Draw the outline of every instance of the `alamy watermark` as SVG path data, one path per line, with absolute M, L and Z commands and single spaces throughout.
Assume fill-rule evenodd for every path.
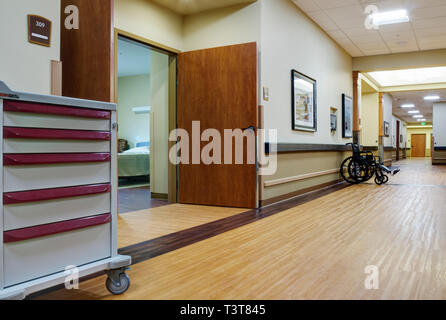
M 277 129 L 267 130 L 251 128 L 245 129 L 224 129 L 223 132 L 213 128 L 209 128 L 202 131 L 200 121 L 193 121 L 191 133 L 184 129 L 177 129 L 172 131 L 169 136 L 169 141 L 177 143 L 169 150 L 169 159 L 172 164 L 176 165 L 180 164 L 193 165 L 203 164 L 208 165 L 230 165 L 234 164 L 239 165 L 254 165 L 259 164 L 259 175 L 273 175 L 277 170 L 277 154 L 276 150 L 277 140 Z M 270 149 L 266 155 L 263 141 L 267 139 L 269 141 Z M 202 147 L 203 142 L 207 143 Z
M 365 267 L 364 272 L 366 274 L 367 274 L 366 278 L 364 282 L 364 286 L 366 290 L 378 290 L 379 288 L 379 269 L 377 266 L 373 265 L 369 265 Z

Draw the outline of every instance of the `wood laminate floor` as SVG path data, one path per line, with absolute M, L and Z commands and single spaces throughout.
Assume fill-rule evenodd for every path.
M 121 248 L 156 238 L 218 220 L 246 211 L 246 209 L 241 209 L 217 207 L 201 206 L 177 204 L 170 204 L 163 206 L 122 214 L 118 218 L 118 247 Z
M 395 164 L 401 166 L 402 172 L 397 176 L 391 178 L 388 185 L 363 184 L 342 189 L 317 199 L 180 249 L 134 265 L 129 273 L 132 283 L 130 290 L 122 296 L 111 296 L 105 289 L 105 275 L 82 283 L 79 291 L 58 290 L 39 298 L 44 299 L 446 299 L 446 166 L 431 167 L 429 160 L 406 160 Z M 365 272 L 366 266 L 377 266 L 379 273 L 379 290 L 367 290 L 364 284 L 367 276 Z

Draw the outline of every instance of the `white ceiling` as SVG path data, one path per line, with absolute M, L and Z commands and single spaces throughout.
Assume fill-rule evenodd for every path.
M 189 15 L 208 10 L 226 7 L 239 4 L 256 2 L 258 0 L 151 0 L 165 7 L 182 15 Z
M 440 101 L 446 101 L 446 90 L 427 90 L 425 91 L 418 91 L 398 92 L 394 92 L 390 94 L 393 99 L 393 114 L 394 114 L 403 120 L 407 122 L 417 122 L 408 111 L 413 110 L 419 110 L 428 123 L 432 121 L 433 105 L 436 101 L 425 101 L 423 97 L 430 95 L 437 95 L 441 97 Z M 404 104 L 415 104 L 415 108 L 404 109 L 400 107 Z
M 150 73 L 150 48 L 128 40 L 118 39 L 118 77 L 131 76 L 141 75 Z
M 348 52 L 354 57 L 428 50 L 446 48 L 446 0 L 291 0 L 312 19 Z M 365 20 L 367 16 L 364 9 L 369 5 L 375 5 L 379 8 L 380 12 L 401 9 L 408 10 L 411 22 L 381 26 L 377 30 L 368 30 L 365 26 Z

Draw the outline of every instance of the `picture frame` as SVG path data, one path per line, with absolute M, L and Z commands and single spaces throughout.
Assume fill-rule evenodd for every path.
M 292 100 L 292 130 L 298 131 L 317 132 L 317 81 L 293 69 L 291 72 Z
M 342 121 L 343 127 L 342 134 L 343 138 L 353 138 L 353 98 L 344 94 L 342 96 Z
M 390 137 L 390 123 L 386 121 L 384 121 L 384 127 L 383 125 L 384 131 L 384 136 L 386 137 Z

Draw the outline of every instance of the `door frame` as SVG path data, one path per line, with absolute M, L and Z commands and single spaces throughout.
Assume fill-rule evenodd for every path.
M 114 102 L 118 103 L 118 74 L 117 70 L 118 64 L 118 37 L 123 37 L 149 46 L 154 50 L 169 55 L 169 111 L 168 109 L 169 116 L 169 133 L 173 130 L 177 129 L 177 56 L 181 51 L 129 32 L 114 27 L 113 49 L 114 47 L 114 73 L 113 90 Z M 178 203 L 178 166 L 168 161 L 168 201 L 172 203 Z M 175 142 L 168 141 L 168 151 L 175 145 Z
M 413 137 L 416 136 L 424 136 L 424 144 L 425 146 L 424 151 L 424 155 L 422 157 L 426 158 L 426 151 L 427 143 L 426 145 L 427 134 L 423 133 L 417 133 L 419 134 L 413 133 L 415 134 L 411 134 L 411 158 L 415 157 L 414 156 L 414 142 Z M 417 158 L 416 156 L 415 158 Z

